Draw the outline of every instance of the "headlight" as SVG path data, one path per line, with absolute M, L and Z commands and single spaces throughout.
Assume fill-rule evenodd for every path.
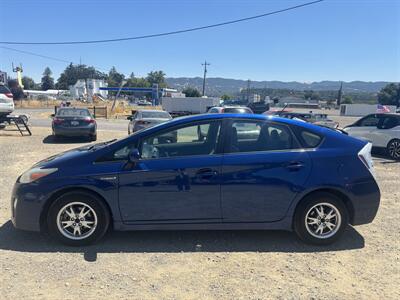
M 50 168 L 46 169 L 36 168 L 32 168 L 24 173 L 20 176 L 19 181 L 21 183 L 30 183 L 48 175 L 58 170 L 57 168 Z

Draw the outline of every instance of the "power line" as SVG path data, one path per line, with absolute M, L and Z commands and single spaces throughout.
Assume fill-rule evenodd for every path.
M 4 46 L 0 46 L 0 48 L 2 48 L 8 50 L 22 53 L 39 57 L 56 61 L 68 63 L 71 63 L 71 61 L 69 61 L 62 59 L 49 56 L 39 54 L 27 51 L 20 50 Z
M 74 63 L 71 61 L 69 61 L 62 59 L 50 56 L 48 56 L 32 52 L 21 50 L 9 47 L 4 46 L 0 46 L 0 48 L 21 53 L 39 57 L 47 59 L 61 62 L 71 64 L 69 63 Z M 109 71 L 104 68 L 102 68 L 94 66 L 93 67 L 104 72 L 108 72 Z M 81 65 L 81 59 L 80 57 L 80 61 L 79 65 Z
M 272 15 L 277 14 L 307 6 L 308 6 L 325 1 L 323 0 L 317 0 L 286 8 L 249 17 L 208 25 L 179 30 L 161 33 L 130 37 L 124 38 L 107 39 L 99 40 L 77 41 L 71 41 L 49 42 L 26 42 L 4 41 L 0 41 L 0 44 L 10 44 L 29 45 L 55 45 L 78 44 L 87 44 L 104 43 L 125 41 L 159 37 L 184 33 L 202 30 L 218 27 L 251 20 L 266 17 Z

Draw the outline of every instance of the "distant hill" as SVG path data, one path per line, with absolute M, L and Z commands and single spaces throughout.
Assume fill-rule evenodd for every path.
M 274 81 L 251 81 L 251 88 L 260 88 L 281 89 L 298 90 L 296 91 L 310 90 L 319 91 L 338 90 L 340 86 L 340 81 L 326 81 L 306 83 L 298 82 L 294 81 L 290 82 Z M 247 81 L 243 80 L 220 78 L 207 78 L 206 94 L 210 96 L 220 96 L 225 93 L 230 94 L 234 94 L 239 93 L 240 89 L 247 88 Z M 359 93 L 376 93 L 390 82 L 379 81 L 375 82 L 355 81 L 351 82 L 343 82 L 343 88 L 344 92 Z M 188 86 L 195 87 L 201 91 L 203 79 L 199 77 L 190 78 L 184 77 L 178 78 L 167 78 L 166 81 L 169 86 L 181 90 Z

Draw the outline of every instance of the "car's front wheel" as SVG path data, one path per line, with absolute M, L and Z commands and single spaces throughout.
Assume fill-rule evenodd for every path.
M 387 152 L 390 157 L 395 160 L 400 160 L 400 140 L 398 139 L 394 139 L 390 141 L 387 146 Z
M 102 238 L 109 227 L 110 219 L 108 211 L 101 199 L 89 193 L 83 192 L 69 192 L 58 198 L 50 207 L 47 218 L 47 222 L 50 235 L 65 244 L 73 246 L 81 246 L 90 244 L 95 242 Z
M 296 211 L 294 218 L 294 229 L 299 238 L 308 243 L 319 245 L 327 245 L 332 243 L 338 239 L 343 233 L 348 223 L 348 213 L 346 208 L 341 199 L 330 193 L 321 192 L 310 195 L 302 201 Z

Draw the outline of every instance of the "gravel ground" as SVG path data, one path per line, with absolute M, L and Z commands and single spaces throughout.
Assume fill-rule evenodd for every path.
M 399 257 L 399 234 L 400 164 L 381 158 L 375 158 L 377 175 L 382 194 L 382 203 L 374 223 L 353 228 L 349 226 L 342 239 L 334 245 L 327 247 L 315 247 L 302 244 L 293 234 L 285 232 L 241 231 L 225 231 L 203 232 L 199 231 L 143 232 L 113 232 L 97 245 L 84 248 L 73 248 L 62 246 L 36 233 L 16 231 L 9 220 L 10 213 L 9 200 L 13 184 L 19 174 L 30 167 L 33 163 L 52 154 L 81 145 L 77 143 L 54 144 L 47 136 L 51 131 L 47 128 L 33 128 L 33 137 L 20 137 L 17 132 L 0 130 L 0 299 L 107 299 L 111 298 L 132 299 L 252 299 L 276 298 L 281 299 L 351 299 L 399 299 L 400 270 Z M 126 132 L 102 131 L 98 133 L 100 141 L 123 136 Z

